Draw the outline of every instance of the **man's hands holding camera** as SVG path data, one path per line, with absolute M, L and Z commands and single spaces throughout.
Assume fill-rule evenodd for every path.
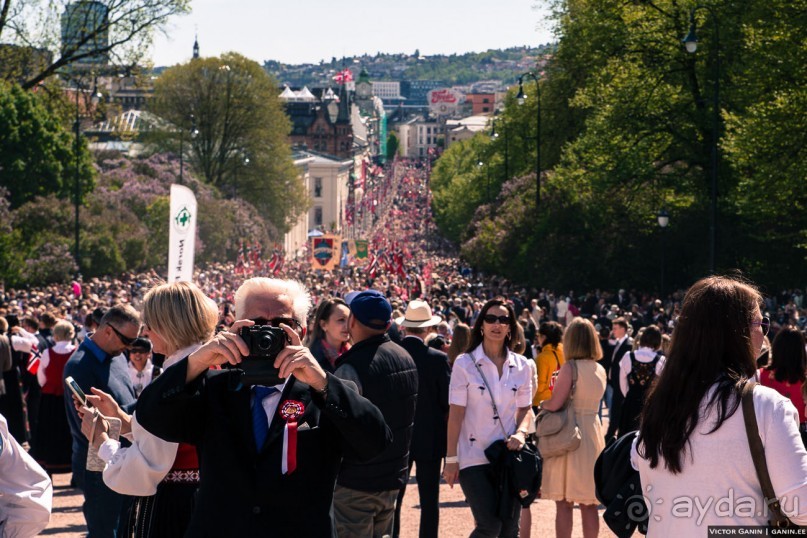
M 241 329 L 255 325 L 253 320 L 239 320 L 234 323 L 229 331 L 221 331 L 203 346 L 189 356 L 186 382 L 190 382 L 211 367 L 227 364 L 238 366 L 250 353 L 249 346 L 240 335 Z M 317 391 L 322 391 L 326 388 L 327 382 L 325 373 L 311 353 L 309 349 L 302 345 L 300 335 L 287 325 L 282 323 L 278 326 L 285 332 L 288 342 L 274 359 L 274 367 L 278 369 L 280 377 L 285 379 L 290 375 L 307 384 Z

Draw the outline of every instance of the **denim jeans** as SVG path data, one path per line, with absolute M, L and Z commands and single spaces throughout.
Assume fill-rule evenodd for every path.
M 76 477 L 77 483 L 83 490 L 85 500 L 83 506 L 83 512 L 87 524 L 88 538 L 115 538 L 125 535 L 125 530 L 128 520 L 128 511 L 133 498 L 115 492 L 104 484 L 101 472 L 84 471 Z

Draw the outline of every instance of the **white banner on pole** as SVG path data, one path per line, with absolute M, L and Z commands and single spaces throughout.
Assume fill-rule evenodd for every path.
M 168 270 L 168 281 L 192 281 L 193 275 L 197 204 L 194 194 L 189 188 L 172 183 L 170 190 L 169 245 Z

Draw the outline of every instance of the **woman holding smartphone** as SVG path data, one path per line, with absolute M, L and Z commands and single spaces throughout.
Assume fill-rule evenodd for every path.
M 104 432 L 96 432 L 94 439 L 99 446 L 99 457 L 108 462 L 103 474 L 104 483 L 116 492 L 137 497 L 129 518 L 128 536 L 173 537 L 184 535 L 194 506 L 194 497 L 199 481 L 199 466 L 195 447 L 191 445 L 171 443 L 155 437 L 138 424 L 136 415 L 130 416 L 123 412 L 108 394 L 94 388 L 87 398 L 103 415 L 120 418 L 123 424 L 122 433 L 133 442 L 130 447 L 122 447 L 118 441 L 108 438 Z M 214 302 L 203 294 L 193 283 L 175 282 L 160 285 L 150 290 L 144 298 L 143 314 L 144 334 L 153 342 L 153 350 L 166 356 L 164 367 L 169 367 L 194 351 L 213 336 L 218 319 L 218 310 Z M 88 415 L 84 421 L 87 425 L 92 417 Z

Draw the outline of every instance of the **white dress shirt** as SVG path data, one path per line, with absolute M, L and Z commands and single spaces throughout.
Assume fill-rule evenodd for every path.
M 143 389 L 150 384 L 153 378 L 153 370 L 154 366 L 150 357 L 146 362 L 142 371 L 138 371 L 130 359 L 128 363 L 128 372 L 137 397 L 142 393 Z
M 36 462 L 16 441 L 9 433 L 6 419 L 0 414 L 0 537 L 22 537 L 35 536 L 47 526 L 52 508 L 52 484 L 47 474 Z
M 131 424 L 132 432 L 125 436 L 132 442 L 131 446 L 122 448 L 119 441 L 111 439 L 104 442 L 99 449 L 98 456 L 108 463 L 103 472 L 104 483 L 113 490 L 124 495 L 141 496 L 149 496 L 155 494 L 159 484 L 171 469 L 176 458 L 178 443 L 167 442 L 151 434 L 140 425 L 135 412 L 132 418 Z M 164 365 L 167 368 L 197 350 L 202 344 L 195 344 L 178 351 L 166 358 Z
M 489 463 L 484 453 L 485 449 L 496 440 L 513 434 L 517 427 L 515 416 L 518 408 L 530 407 L 536 387 L 533 382 L 533 371 L 525 357 L 509 351 L 500 379 L 496 365 L 484 354 L 481 344 L 470 353 L 464 353 L 457 358 L 452 369 L 449 391 L 449 404 L 465 407 L 465 413 L 459 437 L 457 454 L 460 469 Z M 500 420 L 494 420 L 494 414 L 490 395 L 474 363 L 479 365 L 489 385 L 499 412 Z
M 39 341 L 35 334 L 29 333 L 20 327 L 19 333 L 11 334 L 10 340 L 12 348 L 17 352 L 28 353 L 32 353 L 35 346 L 38 346 Z
M 628 376 L 632 370 L 632 365 L 630 357 L 630 352 L 624 354 L 619 364 L 620 368 L 620 377 L 619 381 L 622 394 L 626 396 L 629 388 L 628 383 Z M 649 363 L 654 360 L 658 352 L 648 347 L 641 347 L 633 353 L 638 362 L 645 363 Z M 666 358 L 662 355 L 656 365 L 655 372 L 657 376 L 661 374 Z

